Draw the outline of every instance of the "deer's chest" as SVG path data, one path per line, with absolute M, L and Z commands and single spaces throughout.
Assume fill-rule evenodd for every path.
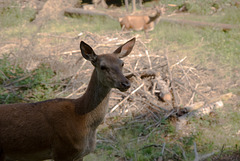
M 85 119 L 86 120 L 85 125 L 87 127 L 83 129 L 87 129 L 86 130 L 83 136 L 82 135 L 83 139 L 81 139 L 80 144 L 85 146 L 83 147 L 82 147 L 79 149 L 83 148 L 82 152 L 80 149 L 79 157 L 80 157 L 84 156 L 88 154 L 94 150 L 96 145 L 96 130 L 98 126 L 102 123 L 106 114 L 107 110 L 106 103 L 105 106 L 99 106 L 88 114 L 87 115 Z

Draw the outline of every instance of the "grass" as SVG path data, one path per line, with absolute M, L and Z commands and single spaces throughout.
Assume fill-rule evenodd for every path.
M 150 118 L 143 118 L 143 120 L 132 120 L 135 118 L 128 118 L 122 119 L 120 124 L 113 121 L 112 125 L 105 128 L 100 128 L 98 134 L 98 141 L 96 151 L 85 158 L 85 161 L 92 160 L 125 160 L 148 161 L 157 160 L 160 156 L 165 159 L 180 160 L 184 160 L 183 151 L 188 161 L 195 158 L 193 145 L 196 141 L 198 151 L 203 154 L 209 153 L 215 150 L 220 150 L 224 144 L 226 149 L 234 151 L 239 151 L 239 136 L 236 134 L 239 132 L 240 112 L 239 110 L 240 102 L 233 104 L 226 102 L 223 110 L 217 111 L 213 117 L 209 116 L 205 116 L 200 119 L 194 119 L 189 120 L 189 124 L 194 128 L 193 132 L 186 136 L 183 136 L 176 132 L 175 125 L 169 121 L 163 120 L 156 125 L 154 121 Z M 172 58 L 179 59 L 187 56 L 189 61 L 193 64 L 205 67 L 211 66 L 216 68 L 216 76 L 221 69 L 226 78 L 235 76 L 233 69 L 239 72 L 240 66 L 240 31 L 236 29 L 231 31 L 225 32 L 208 28 L 201 29 L 188 26 L 182 26 L 159 22 L 154 31 L 150 32 L 150 37 L 154 40 L 147 44 L 148 48 L 153 51 L 163 51 L 167 48 Z M 64 87 L 51 78 L 58 76 L 47 65 L 41 65 L 36 69 L 32 71 L 26 71 L 17 64 L 11 61 L 11 57 L 5 56 L 0 61 L 0 104 L 5 103 L 9 103 L 31 101 L 39 101 L 55 97 L 56 92 Z M 88 16 L 81 17 L 65 17 L 60 20 L 54 20 L 45 24 L 39 32 L 60 35 L 75 35 L 83 31 L 96 33 L 103 35 L 109 32 L 119 32 L 120 28 L 118 22 L 101 16 L 94 17 Z M 234 6 L 228 6 L 231 2 L 227 0 L 211 1 L 198 1 L 188 0 L 189 12 L 195 14 L 183 18 L 190 19 L 196 19 L 200 21 L 204 21 L 235 24 L 239 24 L 240 20 L 240 10 Z M 18 40 L 23 38 L 27 38 L 36 32 L 37 27 L 29 23 L 35 14 L 34 11 L 28 8 L 20 11 L 19 7 L 13 8 L 7 8 L 1 9 L 0 20 L 1 21 L 0 28 L 2 41 Z M 215 2 L 222 10 L 211 16 L 211 7 Z M 166 4 L 171 3 L 180 6 L 186 1 L 178 1 L 174 0 L 168 1 L 163 0 L 161 3 Z M 228 90 L 239 96 L 240 94 L 240 88 L 228 89 Z M 162 152 L 164 143 L 166 148 Z M 143 33 L 137 32 L 139 34 L 144 37 Z
M 86 31 L 92 32 L 96 33 L 103 34 L 109 31 L 116 31 L 120 29 L 120 26 L 117 21 L 109 19 L 103 16 L 94 16 L 96 17 L 90 16 L 84 16 L 82 17 L 65 17 L 61 20 L 52 21 L 47 24 L 42 30 L 42 32 L 53 33 L 59 34 L 66 33 L 72 33 L 76 34 L 76 32 L 81 33 L 79 32 Z M 102 26 L 104 23 L 104 29 Z
M 10 1 L 10 3 L 8 6 L 2 7 L 0 9 L 0 28 L 17 27 L 15 26 L 22 25 L 31 21 L 34 19 L 36 13 L 35 10 L 28 7 L 23 8 L 17 3 L 13 1 Z
M 151 48 L 159 50 L 159 49 L 163 50 L 167 47 L 171 50 L 177 50 L 177 53 L 181 52 L 190 57 L 191 58 L 195 59 L 195 63 L 203 63 L 207 64 L 206 60 L 212 59 L 211 62 L 216 61 L 222 66 L 227 65 L 233 67 L 239 67 L 240 55 L 239 50 L 240 52 L 240 34 L 239 30 L 233 30 L 228 32 L 224 32 L 217 30 L 213 30 L 209 28 L 201 29 L 196 28 L 189 26 L 182 26 L 160 22 L 160 24 L 156 26 L 155 30 L 151 33 L 151 38 L 155 40 L 150 43 L 149 46 Z
M 221 149 L 224 144 L 227 151 L 228 150 L 239 150 L 239 147 L 240 139 L 238 135 L 239 130 L 238 126 L 240 121 L 239 115 L 240 111 L 238 110 L 239 106 L 235 107 L 234 106 L 233 108 L 231 104 L 226 104 L 226 106 L 223 110 L 219 110 L 216 114 L 216 116 L 212 117 L 206 116 L 199 120 L 192 120 L 191 122 L 196 129 L 196 131 L 199 131 L 200 133 L 196 139 L 197 142 L 200 148 L 199 150 L 207 152 L 208 151 L 212 151 L 217 149 Z

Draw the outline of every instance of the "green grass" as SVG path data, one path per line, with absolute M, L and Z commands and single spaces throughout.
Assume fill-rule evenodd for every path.
M 13 1 L 7 6 L 3 7 L 0 8 L 0 28 L 17 27 L 15 26 L 22 25 L 31 21 L 34 19 L 36 13 L 35 10 L 28 7 L 22 8 L 21 7 L 19 4 Z
M 210 28 L 201 29 L 188 26 L 182 26 L 166 23 L 162 23 L 160 22 L 155 29 L 151 34 L 151 38 L 155 40 L 150 43 L 149 47 L 155 50 L 162 50 L 167 48 L 171 51 L 176 50 L 176 53 L 182 53 L 194 59 L 196 63 L 198 63 L 219 62 L 218 66 L 219 65 L 227 65 L 233 67 L 240 67 L 239 63 L 240 59 L 240 30 L 234 30 L 227 32 L 223 32 L 220 30 L 214 30 Z
M 199 120 L 194 120 L 194 118 L 191 122 L 196 129 L 196 131 L 199 131 L 200 133 L 196 139 L 197 142 L 199 146 L 199 150 L 200 150 L 206 153 L 210 151 L 222 149 L 221 148 L 224 144 L 226 149 L 227 150 L 239 150 L 235 148 L 240 146 L 240 140 L 238 132 L 239 132 L 239 128 L 240 116 L 239 118 L 240 111 L 237 109 L 240 107 L 238 104 L 238 107 L 234 107 L 230 104 L 226 104 L 224 109 L 218 111 L 216 116 L 212 117 L 206 116 Z
M 45 25 L 43 29 L 42 28 L 42 32 L 53 33 L 59 34 L 66 33 L 74 33 L 78 32 L 79 33 L 85 31 L 96 33 L 103 34 L 110 31 L 118 31 L 120 28 L 120 26 L 118 22 L 116 21 L 103 16 L 94 16 L 96 17 L 90 16 L 82 16 L 80 17 L 73 18 L 71 17 L 65 17 L 61 20 L 52 21 Z M 103 26 L 104 24 L 104 28 Z

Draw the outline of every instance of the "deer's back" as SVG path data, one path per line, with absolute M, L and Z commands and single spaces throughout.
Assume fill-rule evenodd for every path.
M 79 122 L 75 122 L 76 116 L 73 102 L 71 100 L 57 99 L 43 102 L 26 104 L 22 104 L 0 105 L 0 149 L 3 149 L 3 152 L 7 155 L 18 158 L 23 154 L 26 159 L 29 156 L 33 156 L 37 159 L 37 155 L 44 157 L 49 158 L 51 157 L 52 149 L 56 148 L 63 146 L 64 142 L 68 142 L 66 146 L 72 147 L 72 149 L 76 149 L 74 146 L 78 146 L 77 148 L 82 148 L 78 145 L 82 143 L 81 136 L 85 128 L 81 126 L 85 122 L 79 117 Z
M 123 17 L 120 21 L 121 26 L 124 26 L 126 30 L 132 29 L 135 30 L 149 30 L 154 25 L 153 23 L 149 23 L 148 25 L 148 23 L 150 19 L 148 16 L 125 16 L 127 17 Z

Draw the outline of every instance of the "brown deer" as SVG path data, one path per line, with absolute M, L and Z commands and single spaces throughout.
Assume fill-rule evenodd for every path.
M 144 30 L 145 33 L 153 30 L 155 25 L 158 21 L 162 13 L 161 9 L 156 9 L 156 13 L 154 17 L 144 15 L 140 16 L 136 15 L 130 15 L 120 18 L 119 19 L 119 20 L 122 30 L 133 30 L 137 31 Z
M 77 99 L 55 99 L 34 103 L 24 103 L 4 105 L 0 105 L 0 161 L 12 161 L 16 160 L 21 161 L 39 161 L 48 159 L 52 159 L 56 161 L 82 161 L 84 156 L 94 150 L 96 139 L 96 129 L 103 120 L 106 114 L 111 88 L 116 88 L 123 92 L 130 88 L 130 81 L 123 75 L 122 70 L 124 63 L 119 59 L 128 55 L 132 50 L 135 43 L 135 38 L 133 38 L 115 50 L 112 54 L 96 55 L 92 48 L 89 45 L 82 41 L 80 45 L 81 52 L 83 57 L 91 62 L 94 68 L 87 90 L 83 96 Z

